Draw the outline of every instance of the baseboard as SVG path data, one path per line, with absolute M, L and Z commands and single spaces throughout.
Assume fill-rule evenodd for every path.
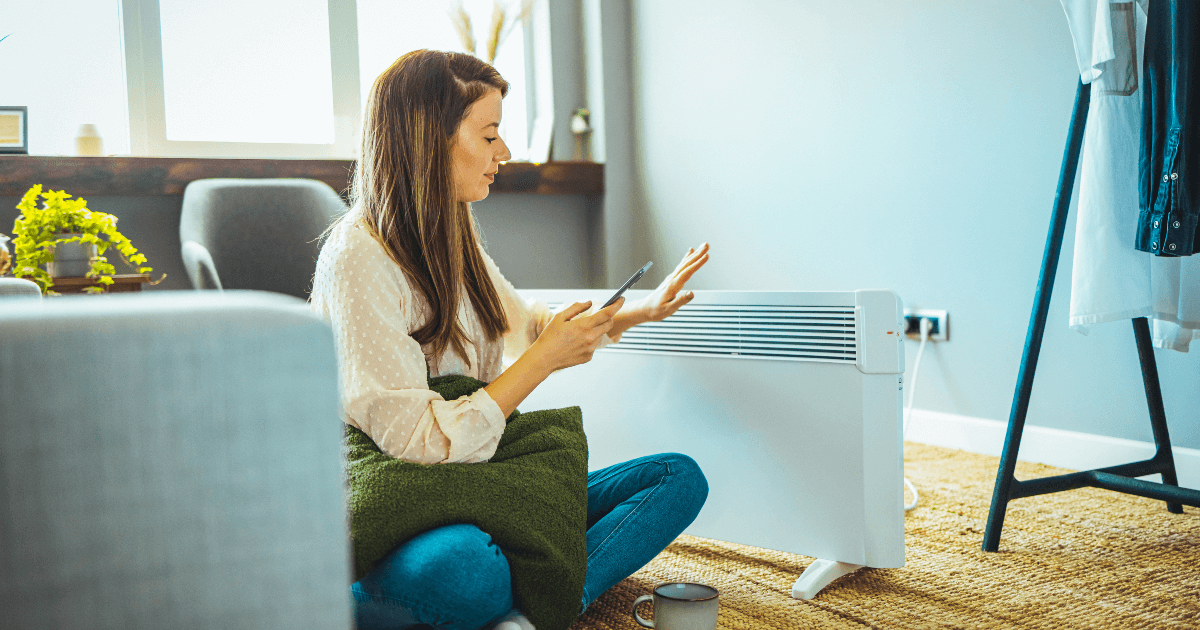
M 1023 433 L 1018 457 L 1020 461 L 1040 463 L 1075 470 L 1086 470 L 1147 459 L 1153 456 L 1155 449 L 1152 443 L 1063 430 L 1026 424 Z M 952 448 L 974 453 L 1000 456 L 1007 428 L 1007 422 L 913 408 L 905 440 Z M 1200 488 L 1200 450 L 1174 446 L 1173 451 L 1179 485 L 1188 488 Z M 1158 474 L 1145 478 L 1158 482 Z

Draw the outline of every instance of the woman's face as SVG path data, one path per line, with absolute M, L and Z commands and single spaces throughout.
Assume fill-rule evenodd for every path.
M 498 135 L 498 126 L 501 120 L 502 95 L 498 89 L 493 89 L 470 106 L 466 117 L 457 130 L 452 148 L 452 173 L 456 194 L 456 200 L 460 202 L 475 202 L 487 197 L 499 163 L 510 159 L 510 154 L 504 142 Z

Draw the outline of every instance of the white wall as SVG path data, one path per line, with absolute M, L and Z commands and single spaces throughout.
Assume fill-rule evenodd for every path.
M 473 204 L 473 210 L 488 252 L 507 279 L 520 289 L 573 288 L 586 288 L 590 286 L 588 262 L 592 255 L 588 232 L 589 215 L 587 197 L 573 195 L 493 194 L 483 201 Z
M 1051 210 L 1077 78 L 1070 35 L 1058 0 L 893 1 L 889 0 L 801 1 L 632 0 L 630 7 L 636 202 L 630 210 L 635 244 L 627 268 L 654 259 L 657 282 L 690 245 L 711 241 L 713 261 L 695 279 L 694 288 L 824 290 L 884 287 L 896 290 L 910 307 L 948 309 L 952 341 L 927 350 L 920 374 L 917 408 L 1007 421 Z M 1107 324 L 1086 337 L 1066 328 L 1074 221 L 1073 212 L 1028 418 L 1032 424 L 1136 440 L 1151 439 L 1130 324 Z M 1179 446 L 1200 447 L 1200 360 L 1174 352 L 1158 351 L 1158 362 L 1173 440 Z M 916 345 L 909 345 L 910 370 Z

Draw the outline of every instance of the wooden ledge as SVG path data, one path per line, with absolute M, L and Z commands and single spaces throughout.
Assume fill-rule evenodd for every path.
M 323 181 L 340 193 L 348 189 L 354 160 L 310 159 L 169 158 L 143 157 L 75 157 L 10 155 L 0 157 L 0 196 L 22 196 L 32 185 L 41 184 L 48 189 L 65 190 L 72 195 L 127 196 L 158 196 L 181 195 L 187 184 L 194 180 L 210 178 L 257 178 L 300 177 Z M 575 195 L 596 196 L 604 193 L 604 165 L 592 162 L 566 161 L 538 164 L 513 162 L 502 164 L 490 192 L 554 195 Z
M 84 277 L 55 277 L 50 289 L 63 294 L 83 294 L 85 289 L 90 287 L 99 286 L 99 282 L 95 279 Z M 107 288 L 108 293 L 141 291 L 143 284 L 152 283 L 150 273 L 143 274 L 121 274 L 112 276 L 114 283 Z

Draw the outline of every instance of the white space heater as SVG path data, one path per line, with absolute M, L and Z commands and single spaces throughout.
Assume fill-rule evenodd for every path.
M 557 372 L 520 405 L 524 410 L 581 405 L 589 444 L 591 470 L 658 452 L 681 452 L 694 458 L 704 471 L 711 487 L 706 504 L 687 534 L 790 552 L 817 558 L 797 580 L 791 596 L 809 600 L 831 581 L 861 567 L 900 567 L 904 565 L 902 406 L 903 335 L 901 302 L 890 290 L 864 290 L 850 292 L 761 292 L 697 291 L 695 299 L 666 321 L 635 326 L 618 342 L 598 352 L 590 363 Z M 553 309 L 588 298 L 601 305 L 609 292 L 588 290 L 522 290 L 524 297 L 544 301 Z M 627 299 L 636 300 L 648 292 L 629 291 Z

